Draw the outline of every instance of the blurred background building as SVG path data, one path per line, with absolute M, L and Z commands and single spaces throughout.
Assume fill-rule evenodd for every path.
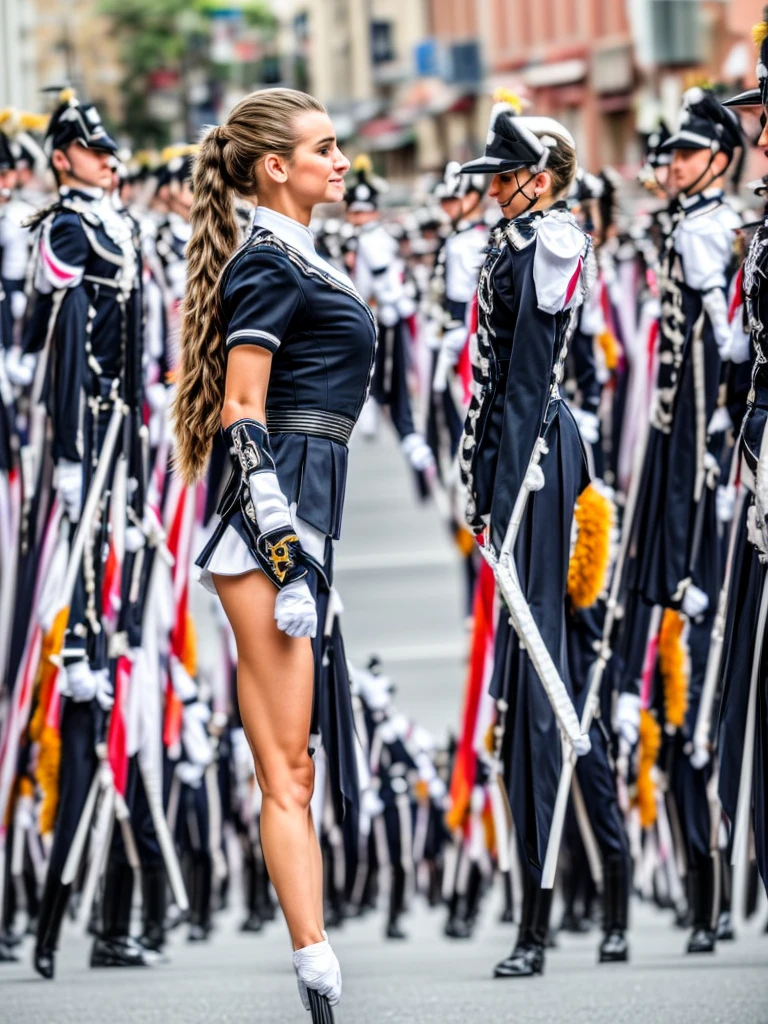
M 673 123 L 683 89 L 704 80 L 728 95 L 753 83 L 755 58 L 749 30 L 761 14 L 754 0 L 83 0 L 0 0 L 0 104 L 39 110 L 42 88 L 70 83 L 102 108 L 111 126 L 128 146 L 144 149 L 195 137 L 201 126 L 221 119 L 238 99 L 252 89 L 283 84 L 311 91 L 326 104 L 349 151 L 368 150 L 382 172 L 397 180 L 476 154 L 483 144 L 494 89 L 509 88 L 529 100 L 534 111 L 561 119 L 575 135 L 584 164 L 594 170 L 608 163 L 630 174 L 642 158 L 643 135 L 655 129 L 660 115 Z

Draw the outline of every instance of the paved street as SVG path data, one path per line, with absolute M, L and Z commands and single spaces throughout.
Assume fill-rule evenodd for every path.
M 462 944 L 442 938 L 443 911 L 429 912 L 419 903 L 407 921 L 408 943 L 383 943 L 381 916 L 349 922 L 332 937 L 344 969 L 345 994 L 337 1015 L 338 1024 L 473 1024 L 488 1020 L 504 1024 L 652 1024 L 663 1019 L 664 1024 L 768 1024 L 768 936 L 760 933 L 768 915 L 764 900 L 759 918 L 746 927 L 737 943 L 721 945 L 713 958 L 684 957 L 685 933 L 673 929 L 670 917 L 640 905 L 633 907 L 632 964 L 595 967 L 597 935 L 559 937 L 559 949 L 549 952 L 545 977 L 527 981 L 494 981 L 490 969 L 512 944 L 515 929 L 498 923 L 498 908 L 490 898 L 484 907 L 475 940 Z M 349 657 L 360 664 L 375 650 L 397 683 L 397 707 L 440 734 L 458 722 L 463 676 L 464 637 L 461 579 L 450 544 L 433 507 L 415 507 L 408 476 L 394 442 L 387 433 L 375 444 L 354 443 L 344 537 L 339 547 L 337 582 L 346 606 L 344 624 Z M 210 944 L 187 945 L 182 928 L 172 936 L 169 965 L 140 971 L 88 970 L 88 941 L 67 925 L 55 984 L 38 981 L 29 964 L 29 944 L 19 965 L 0 965 L 0 1024 L 288 1024 L 307 1020 L 296 994 L 285 927 L 277 922 L 258 936 L 240 935 L 236 893 L 232 909 L 220 915 Z

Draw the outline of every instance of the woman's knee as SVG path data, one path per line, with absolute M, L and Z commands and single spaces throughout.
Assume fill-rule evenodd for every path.
M 259 782 L 264 799 L 272 801 L 283 810 L 308 810 L 312 798 L 314 783 L 314 763 L 306 750 L 303 754 L 278 760 L 273 759 L 267 764 L 260 758 Z

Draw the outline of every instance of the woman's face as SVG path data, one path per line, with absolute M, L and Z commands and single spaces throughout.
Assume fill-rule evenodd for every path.
M 548 184 L 549 176 L 544 172 L 538 175 L 525 168 L 516 171 L 502 172 L 494 175 L 487 195 L 499 204 L 501 215 L 508 219 L 513 219 L 532 208 L 532 199 L 537 198 L 536 208 L 543 208 L 542 201 L 545 197 L 544 187 Z M 547 182 L 542 181 L 546 176 Z
M 287 175 L 285 183 L 299 205 L 308 206 L 325 203 L 335 203 L 342 200 L 345 192 L 344 177 L 350 166 L 350 162 L 339 149 L 331 120 L 325 112 L 309 111 L 297 117 L 296 130 L 299 141 L 291 157 L 285 164 Z

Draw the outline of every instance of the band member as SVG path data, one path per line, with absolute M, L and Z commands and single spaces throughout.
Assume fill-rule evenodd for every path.
M 198 561 L 202 582 L 217 591 L 236 638 L 238 661 L 238 704 L 262 791 L 261 838 L 266 863 L 288 924 L 302 1002 L 325 1021 L 342 993 L 339 965 L 323 931 L 322 861 L 310 810 L 314 771 L 309 745 L 314 701 L 322 707 L 321 681 L 333 542 L 339 535 L 344 497 L 349 437 L 366 398 L 376 344 L 373 316 L 348 279 L 318 255 L 308 226 L 315 204 L 341 201 L 349 162 L 338 149 L 334 129 L 322 105 L 312 97 L 292 90 L 274 89 L 251 94 L 236 106 L 227 121 L 204 136 L 194 170 L 186 302 L 182 328 L 182 366 L 173 410 L 180 472 L 191 482 L 203 473 L 215 434 L 222 429 L 232 458 L 232 476 L 219 507 L 220 519 Z M 235 194 L 258 204 L 252 237 L 236 254 L 237 230 L 233 201 Z M 354 809 L 354 760 L 334 780 L 341 811 Z M 354 756 L 350 696 L 340 687 L 333 695 Z
M 378 329 L 378 341 L 375 365 L 371 386 L 371 396 L 378 406 L 388 408 L 391 420 L 401 444 L 401 449 L 415 475 L 419 495 L 426 498 L 435 469 L 433 453 L 415 424 L 413 405 L 409 388 L 410 346 L 412 338 L 410 325 L 417 306 L 404 287 L 402 262 L 398 254 L 398 243 L 382 224 L 378 207 L 380 194 L 386 187 L 386 183 L 370 174 L 370 162 L 358 157 L 355 168 L 355 179 L 346 191 L 347 219 L 356 230 L 353 280 L 360 294 L 375 307 Z
M 725 814 L 736 827 L 733 839 L 738 857 L 745 861 L 750 819 L 754 830 L 755 856 L 763 883 L 768 889 L 768 796 L 766 754 L 768 747 L 768 646 L 766 642 L 768 614 L 768 450 L 768 339 L 765 326 L 768 322 L 768 218 L 765 214 L 752 240 L 743 270 L 743 293 L 746 324 L 749 328 L 752 370 L 747 409 L 740 436 L 741 481 L 745 489 L 744 507 L 734 526 L 737 532 L 728 591 L 728 606 L 723 649 L 723 690 L 718 734 L 719 794 Z M 763 130 L 758 143 L 768 156 L 768 12 L 754 34 L 760 46 L 756 72 L 759 86 L 726 102 L 729 107 L 761 107 Z M 768 180 L 762 179 L 760 193 L 765 195 Z
M 25 326 L 25 349 L 39 353 L 31 400 L 46 410 L 51 447 L 35 450 L 35 465 L 40 468 L 32 509 L 38 508 L 51 483 L 43 475 L 52 458 L 57 501 L 73 532 L 77 526 L 86 537 L 82 560 L 68 612 L 62 650 L 61 764 L 57 820 L 41 909 L 34 958 L 35 967 L 45 978 L 53 978 L 55 950 L 73 878 L 63 876 L 98 762 L 96 747 L 104 739 L 105 715 L 112 705 L 112 659 L 102 618 L 103 551 L 110 514 L 109 485 L 99 497 L 100 523 L 82 521 L 83 509 L 101 460 L 110 422 L 117 411 L 127 409 L 121 443 L 106 455 L 111 480 L 118 451 L 124 457 L 131 509 L 141 519 L 143 501 L 142 470 L 137 458 L 142 405 L 140 263 L 131 226 L 106 208 L 104 194 L 112 187 L 115 147 L 94 106 L 82 104 L 69 91 L 51 118 L 44 145 L 60 189 L 54 204 L 40 213 L 36 222 L 32 309 Z M 104 922 L 110 950 L 128 962 L 141 962 L 141 954 L 128 937 L 128 922 L 123 914 L 120 925 Z M 133 881 L 130 867 L 118 880 L 108 870 L 104 909 L 130 906 L 130 895 L 123 883 Z M 27 531 L 39 546 L 30 510 Z M 127 516 L 124 503 L 114 514 Z
M 577 169 L 574 143 L 564 126 L 548 118 L 515 117 L 511 105 L 502 102 L 493 107 L 485 156 L 464 165 L 463 173 L 493 173 L 488 196 L 497 202 L 503 218 L 491 234 L 489 254 L 481 272 L 478 290 L 479 317 L 474 365 L 476 385 L 459 450 L 460 466 L 468 491 L 467 518 L 470 526 L 485 537 L 485 552 L 494 569 L 508 609 L 500 615 L 491 693 L 500 704 L 501 757 L 525 875 L 523 917 L 515 950 L 496 967 L 496 976 L 530 976 L 542 971 L 552 892 L 539 888 L 561 765 L 560 725 L 577 753 L 587 753 L 591 746 L 576 717 L 569 685 L 565 629 L 566 593 L 571 527 L 577 498 L 589 480 L 578 428 L 559 391 L 572 312 L 584 298 L 591 245 L 562 202 Z

